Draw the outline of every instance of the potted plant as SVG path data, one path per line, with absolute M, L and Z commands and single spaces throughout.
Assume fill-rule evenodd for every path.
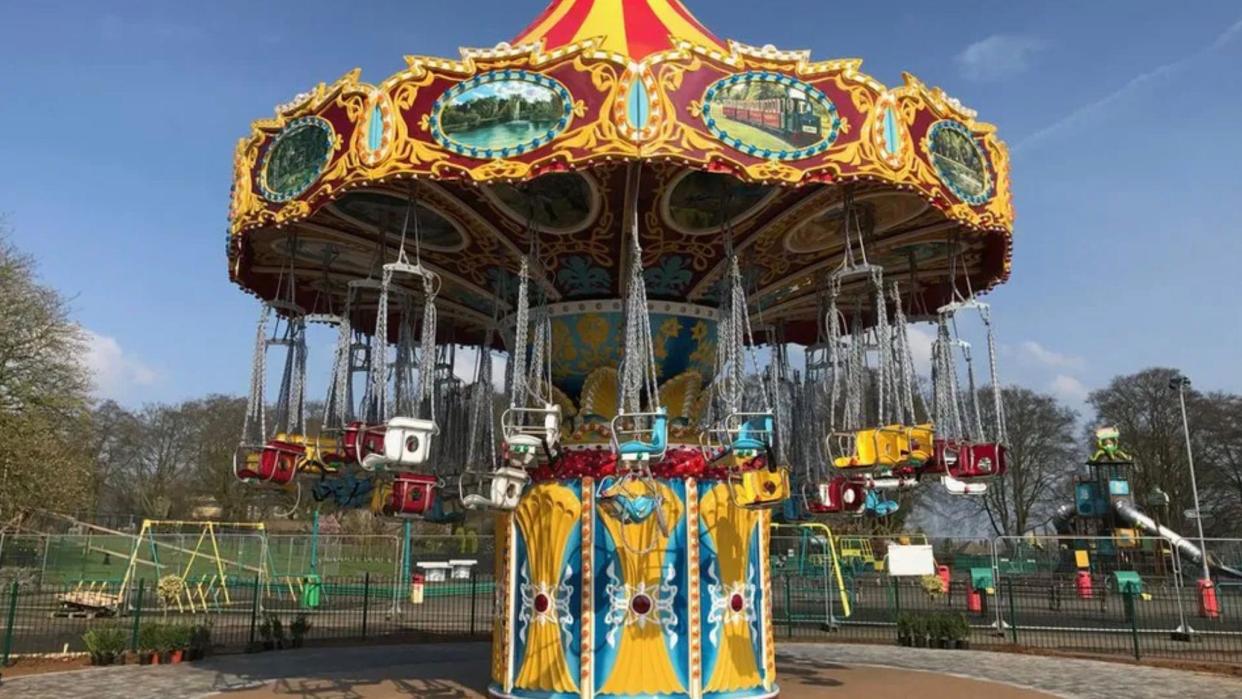
M 926 618 L 920 615 L 912 615 L 909 621 L 910 635 L 913 647 L 927 647 L 927 622 Z
M 163 641 L 162 636 L 163 632 L 161 623 L 148 623 L 140 626 L 138 636 L 138 642 L 139 660 L 141 664 L 159 664 L 160 660 L 159 654 Z
M 122 660 L 127 640 L 127 635 L 124 629 L 116 625 L 105 625 L 90 629 L 82 636 L 84 644 L 90 656 L 92 665 L 110 665 L 116 662 L 119 656 Z
M 302 648 L 306 633 L 311 629 L 311 624 L 306 614 L 299 614 L 292 622 L 289 627 L 291 638 L 291 644 L 293 648 Z
M 165 627 L 165 645 L 171 663 L 181 663 L 190 646 L 191 630 L 189 626 L 184 624 L 175 624 Z
M 908 613 L 902 612 L 897 615 L 896 620 L 896 625 L 897 637 L 899 645 L 908 647 L 913 645 L 912 628 L 912 616 Z
M 969 637 L 970 639 L 971 629 L 969 623 L 965 617 L 961 613 L 951 616 L 952 622 L 954 647 L 958 649 L 968 649 L 970 645 Z
M 191 629 L 189 641 L 189 655 L 188 659 L 192 661 L 203 658 L 210 651 L 211 645 L 211 628 L 210 623 L 195 624 Z

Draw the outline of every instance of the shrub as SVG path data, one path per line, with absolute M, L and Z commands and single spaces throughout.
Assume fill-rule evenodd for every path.
M 140 625 L 138 636 L 138 647 L 141 652 L 146 653 L 155 653 L 162 652 L 162 648 L 164 641 L 163 625 L 156 623 L 148 623 Z
M 124 651 L 126 647 L 128 636 L 125 629 L 117 625 L 107 625 L 90 628 L 82 637 L 85 646 L 94 664 L 106 665 L 115 661 L 116 656 Z
M 209 622 L 204 624 L 196 624 L 191 629 L 189 643 L 189 648 L 193 657 L 201 657 L 211 650 L 211 627 Z
M 165 627 L 164 632 L 164 651 L 185 650 L 190 647 L 192 634 L 191 627 L 185 624 L 173 624 Z

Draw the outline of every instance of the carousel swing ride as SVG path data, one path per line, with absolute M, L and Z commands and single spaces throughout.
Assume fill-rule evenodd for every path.
M 859 60 L 812 61 L 809 54 L 717 39 L 677 0 L 555 0 L 511 43 L 463 51 L 459 60 L 410 56 L 405 69 L 375 85 L 355 72 L 298 96 L 255 125 L 236 151 L 228 246 L 230 277 L 261 301 L 246 419 L 234 462 L 237 478 L 288 496 L 441 524 L 494 512 L 497 550 L 491 693 L 498 697 L 769 697 L 777 695 L 768 554 L 769 525 L 830 516 L 887 517 L 900 507 L 893 494 L 936 481 L 952 496 L 978 496 L 1005 467 L 1005 431 L 990 310 L 977 296 L 1008 279 L 1012 215 L 1006 147 L 972 110 L 910 76 L 893 89 L 862 73 Z M 336 332 L 322 416 L 307 416 L 308 326 Z M 987 336 L 988 385 L 977 386 L 968 326 L 977 315 Z M 910 329 L 919 322 L 934 327 L 929 382 L 916 364 Z M 473 373 L 463 381 L 456 366 L 465 347 L 474 355 Z M 505 355 L 500 391 L 492 372 Z

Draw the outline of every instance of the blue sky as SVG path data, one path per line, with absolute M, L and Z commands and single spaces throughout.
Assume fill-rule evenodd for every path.
M 1242 137 L 1242 6 L 1233 0 L 1185 3 L 1172 13 L 1166 1 L 845 3 L 810 0 L 765 0 L 759 13 L 754 2 L 690 0 L 688 4 L 717 34 L 751 43 L 811 49 L 818 58 L 863 57 L 866 71 L 893 85 L 905 70 L 943 88 L 996 124 L 1012 147 L 1017 218 L 1013 279 L 991 296 L 1001 344 L 1003 377 L 1077 401 L 1115 375 L 1158 364 L 1182 367 L 1199 387 L 1242 391 L 1242 326 L 1232 287 L 1242 250 Z M 470 3 L 280 1 L 184 2 L 6 2 L 0 12 L 0 203 L 19 245 L 39 258 L 44 280 L 72 296 L 74 315 L 92 334 L 100 394 L 129 404 L 183 399 L 211 392 L 241 393 L 245 385 L 256 306 L 227 280 L 224 247 L 232 149 L 252 121 L 309 87 L 359 66 L 375 82 L 403 67 L 404 54 L 456 55 L 458 45 L 483 46 L 513 37 L 543 6 L 542 0 L 474 0 Z

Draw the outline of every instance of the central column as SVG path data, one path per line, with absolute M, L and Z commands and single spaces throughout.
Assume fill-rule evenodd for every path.
M 661 529 L 654 512 L 641 520 L 623 524 L 612 507 L 600 506 L 597 480 L 584 478 L 536 483 L 530 487 L 516 511 L 497 515 L 497 616 L 494 623 L 491 695 L 498 697 L 557 699 L 605 697 L 750 699 L 777 695 L 767 549 L 770 512 L 735 507 L 726 484 L 716 480 L 664 479 L 657 482 L 668 532 Z M 645 485 L 634 482 L 611 494 L 620 499 L 648 495 Z

